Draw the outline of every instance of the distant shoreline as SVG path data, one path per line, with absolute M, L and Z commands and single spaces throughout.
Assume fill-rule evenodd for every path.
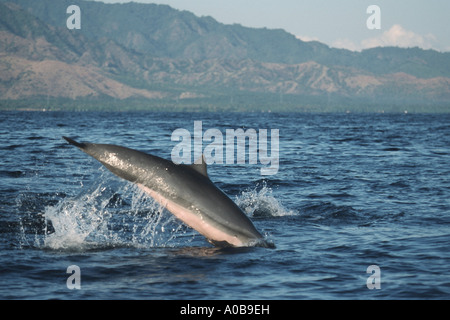
M 276 113 L 280 114 L 284 113 L 286 114 L 293 113 L 316 114 L 402 114 L 406 115 L 411 114 L 423 114 L 427 115 L 440 114 L 450 114 L 450 111 L 431 111 L 427 112 L 423 111 L 412 111 L 408 110 L 398 111 L 358 111 L 354 110 L 352 111 L 348 110 L 344 111 L 340 110 L 332 111 L 310 110 L 309 111 L 301 110 L 285 110 L 281 111 L 261 110 L 209 110 L 178 110 L 174 109 L 170 110 L 164 110 L 160 109 L 156 110 L 107 110 L 109 109 L 98 110 L 94 109 L 90 110 L 77 110 L 71 109 L 67 110 L 61 109 L 47 109 L 20 108 L 16 109 L 0 109 L 0 112 L 8 112 L 53 113 L 87 113 L 91 112 L 96 113 Z

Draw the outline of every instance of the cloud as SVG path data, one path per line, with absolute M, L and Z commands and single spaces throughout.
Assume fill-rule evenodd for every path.
M 405 29 L 400 25 L 397 24 L 392 26 L 389 30 L 384 32 L 380 36 L 366 39 L 361 42 L 361 48 L 366 49 L 377 47 L 393 46 L 402 47 L 419 47 L 425 49 L 430 49 L 436 44 L 437 40 L 435 36 L 431 34 L 428 34 L 424 36 Z
M 333 47 L 346 49 L 354 51 L 359 51 L 376 47 L 382 47 L 391 46 L 407 48 L 408 47 L 419 47 L 423 49 L 433 49 L 446 51 L 445 48 L 440 48 L 439 44 L 436 37 L 433 34 L 421 35 L 405 29 L 401 25 L 397 24 L 378 36 L 362 40 L 358 43 L 347 38 L 340 38 L 334 41 L 331 45 Z
M 308 36 L 304 35 L 306 36 L 296 36 L 296 38 L 305 42 L 318 41 L 320 41 L 319 38 L 315 37 Z

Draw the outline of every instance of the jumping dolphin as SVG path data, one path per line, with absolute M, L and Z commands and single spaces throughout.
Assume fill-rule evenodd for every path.
M 234 202 L 224 193 L 214 185 L 207 175 L 206 163 L 203 158 L 202 164 L 186 165 L 177 165 L 170 161 L 132 149 L 114 145 L 86 143 L 79 143 L 67 137 L 62 137 L 68 142 L 96 159 L 114 174 L 135 184 L 182 221 L 206 237 L 209 242 L 216 246 L 225 246 L 244 247 L 255 246 L 272 247 L 274 244 L 267 243 L 263 237 L 256 229 L 250 220 Z

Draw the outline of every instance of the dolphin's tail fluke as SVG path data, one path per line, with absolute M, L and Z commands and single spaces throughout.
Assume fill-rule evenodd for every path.
M 79 143 L 74 140 L 67 137 L 63 136 L 64 139 L 71 144 L 81 149 L 82 149 L 86 148 L 86 144 L 82 143 Z

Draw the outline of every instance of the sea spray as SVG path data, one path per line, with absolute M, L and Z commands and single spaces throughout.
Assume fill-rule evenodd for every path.
M 43 248 L 58 250 L 80 250 L 119 247 L 169 247 L 175 245 L 177 237 L 186 234 L 185 227 L 170 215 L 156 202 L 135 186 L 129 183 L 112 181 L 108 178 L 101 178 L 88 189 L 84 189 L 77 197 L 68 197 L 53 206 L 46 206 L 45 211 L 45 217 L 48 225 L 52 231 L 46 233 L 43 244 Z M 105 187 L 111 183 L 119 186 L 115 191 L 110 187 Z
M 96 242 L 95 240 L 88 240 L 88 237 L 95 238 L 101 236 L 104 229 L 104 223 L 109 219 L 109 214 L 106 208 L 109 202 L 109 198 L 104 193 L 107 189 L 100 185 L 92 192 L 84 193 L 77 197 L 64 199 L 55 206 L 46 207 L 45 216 L 48 222 L 52 227 L 54 231 L 46 236 L 44 242 L 44 247 L 52 249 L 72 249 L 81 248 L 89 242 L 92 244 Z
M 254 188 L 250 188 L 242 192 L 236 199 L 236 204 L 250 217 L 277 217 L 294 215 L 296 214 L 294 211 L 286 209 L 278 199 L 274 196 L 270 187 L 268 187 L 265 181 L 260 184 L 258 183 Z
M 31 247 L 43 249 L 63 251 L 79 251 L 126 247 L 144 248 L 171 247 L 183 247 L 195 245 L 194 239 L 203 239 L 193 230 L 186 226 L 135 185 L 115 178 L 105 171 L 91 185 L 83 185 L 78 195 L 50 196 L 43 199 L 43 195 L 25 194 L 16 200 L 22 207 L 26 206 L 34 210 L 21 218 L 20 225 L 20 235 L 19 239 L 20 247 Z M 295 215 L 293 211 L 286 209 L 272 193 L 272 189 L 265 183 L 262 183 L 241 192 L 235 199 L 236 203 L 249 217 L 265 218 Z

